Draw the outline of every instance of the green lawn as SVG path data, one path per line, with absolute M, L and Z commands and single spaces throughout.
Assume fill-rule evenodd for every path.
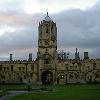
M 3 89 L 10 90 L 23 90 L 27 89 L 27 85 L 0 85 L 0 89 L 3 90 Z
M 33 93 L 35 92 L 31 93 L 21 94 L 21 95 L 14 97 L 11 99 L 9 100 L 100 100 L 100 85 L 58 85 L 54 86 L 46 86 L 46 88 L 53 89 L 57 90 L 54 92 L 41 92 Z

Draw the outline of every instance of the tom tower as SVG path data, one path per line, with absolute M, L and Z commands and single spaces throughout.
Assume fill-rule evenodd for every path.
M 38 32 L 38 38 L 39 36 L 38 43 L 38 51 L 37 55 L 38 61 L 38 80 L 41 80 L 42 84 L 49 84 L 55 81 L 56 77 L 55 73 L 56 67 L 55 65 L 57 52 L 57 29 L 56 24 L 49 16 L 47 11 L 47 14 L 45 18 L 39 23 Z

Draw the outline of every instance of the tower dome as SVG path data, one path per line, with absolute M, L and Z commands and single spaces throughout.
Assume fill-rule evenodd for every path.
M 45 18 L 42 20 L 48 21 L 52 21 L 52 20 L 49 16 L 47 11 L 47 14 Z

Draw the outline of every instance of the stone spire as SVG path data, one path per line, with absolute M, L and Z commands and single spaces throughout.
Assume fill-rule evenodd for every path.
M 75 58 L 76 59 L 80 59 L 78 49 L 76 47 Z
M 48 15 L 48 10 L 47 12 L 47 17 Z

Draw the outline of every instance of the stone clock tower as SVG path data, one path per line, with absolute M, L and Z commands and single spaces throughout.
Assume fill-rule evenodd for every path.
M 57 47 L 57 30 L 56 23 L 54 23 L 52 19 L 49 16 L 47 11 L 47 14 L 45 18 L 39 23 L 38 32 L 38 51 L 37 55 L 38 63 L 38 81 L 42 82 L 42 84 L 50 84 L 55 82 L 56 78 L 56 63 Z

